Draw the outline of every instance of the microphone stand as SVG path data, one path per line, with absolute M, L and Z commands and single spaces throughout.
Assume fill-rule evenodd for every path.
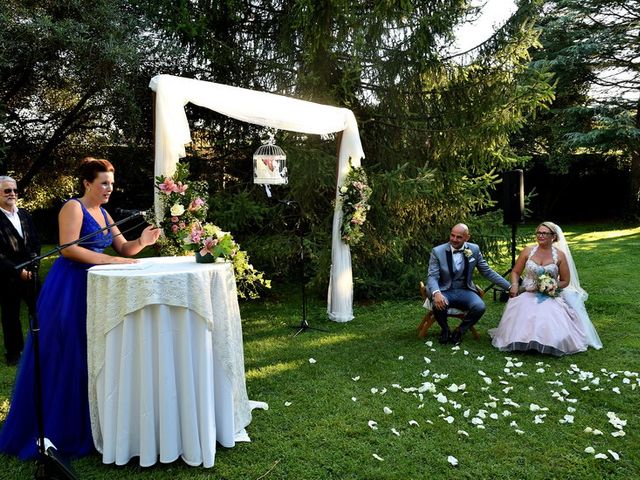
M 306 266 L 306 258 L 304 252 L 304 231 L 302 225 L 302 212 L 300 204 L 294 200 L 281 200 L 278 202 L 286 205 L 284 206 L 296 205 L 298 209 L 298 220 L 296 224 L 296 232 L 299 238 L 300 254 L 300 272 L 301 284 L 302 306 L 302 316 L 300 325 L 296 326 L 291 326 L 291 328 L 296 328 L 297 332 L 293 335 L 294 337 L 308 330 L 313 330 L 326 332 L 326 330 L 310 326 L 307 319 L 307 307 L 306 284 L 305 276 Z
M 36 462 L 36 469 L 34 475 L 35 480 L 77 480 L 78 478 L 69 464 L 63 458 L 59 456 L 55 447 L 45 438 L 42 381 L 42 372 L 41 368 L 39 335 L 40 329 L 36 306 L 36 296 L 40 261 L 64 249 L 89 239 L 104 231 L 121 224 L 141 215 L 141 213 L 136 213 L 106 226 L 72 242 L 57 246 L 51 250 L 39 256 L 33 253 L 30 260 L 15 266 L 15 270 L 19 271 L 25 268 L 32 272 L 33 288 L 33 297 L 28 303 L 29 319 L 29 326 L 33 347 L 34 369 L 34 382 L 36 414 L 36 420 L 38 431 L 38 441 L 37 439 L 39 457 Z M 131 228 L 137 228 L 141 223 Z

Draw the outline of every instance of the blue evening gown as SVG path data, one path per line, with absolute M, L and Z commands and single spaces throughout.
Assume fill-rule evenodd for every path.
M 47 276 L 37 302 L 37 311 L 41 329 L 39 335 L 43 399 L 44 434 L 55 446 L 59 453 L 67 457 L 79 457 L 95 452 L 91 431 L 88 396 L 88 384 L 86 318 L 87 271 L 92 265 L 75 262 L 60 256 L 54 263 Z M 34 362 L 32 338 L 29 333 L 18 371 L 9 413 L 0 432 L 0 452 L 17 456 L 22 459 L 36 458 L 38 453 L 36 441 L 39 437 L 34 390 Z M 83 247 L 100 253 L 112 243 L 111 231 L 99 233 L 82 243 Z M 82 205 L 83 219 L 80 234 L 81 238 L 102 228 Z M 106 221 L 106 212 L 101 209 Z

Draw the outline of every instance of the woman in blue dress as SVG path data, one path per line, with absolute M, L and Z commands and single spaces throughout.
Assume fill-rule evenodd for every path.
M 59 240 L 61 245 L 72 242 L 93 232 L 96 235 L 79 244 L 63 249 L 48 274 L 38 299 L 37 310 L 40 326 L 39 336 L 44 428 L 44 436 L 51 441 L 60 454 L 67 457 L 79 457 L 95 452 L 91 431 L 88 400 L 86 318 L 87 270 L 96 264 L 134 263 L 138 260 L 125 258 L 134 255 L 157 240 L 161 230 L 148 226 L 137 240 L 127 241 L 116 226 L 100 232 L 106 226 L 114 223 L 111 217 L 101 206 L 107 203 L 114 189 L 114 167 L 106 160 L 88 157 L 83 160 L 79 172 L 84 192 L 83 196 L 66 201 L 59 214 Z M 35 398 L 33 343 L 29 335 L 18 372 L 8 415 L 0 432 L 0 452 L 17 456 L 22 459 L 36 458 L 38 454 L 37 441 L 39 436 Z M 112 256 L 102 252 L 111 245 L 120 256 Z

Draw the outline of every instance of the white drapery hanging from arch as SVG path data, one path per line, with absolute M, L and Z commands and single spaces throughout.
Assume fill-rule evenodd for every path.
M 185 145 L 192 142 L 185 107 L 188 102 L 205 107 L 235 119 L 258 125 L 302 133 L 324 135 L 337 132 L 343 132 L 339 151 L 335 207 L 332 230 L 332 261 L 329 284 L 327 312 L 331 321 L 346 322 L 353 319 L 353 283 L 350 251 L 348 245 L 342 242 L 340 232 L 342 213 L 338 192 L 349 169 L 349 157 L 353 166 L 360 166 L 360 160 L 364 156 L 355 115 L 348 109 L 318 104 L 274 94 L 214 83 L 166 75 L 159 75 L 152 78 L 149 86 L 156 93 L 155 106 L 155 175 L 173 175 L 180 158 L 186 156 Z M 162 216 L 161 206 L 156 195 L 155 210 L 158 217 Z

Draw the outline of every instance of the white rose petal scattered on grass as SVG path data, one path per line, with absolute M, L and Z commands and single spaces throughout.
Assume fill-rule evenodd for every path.
M 360 376 L 355 376 L 357 377 L 352 377 L 353 382 L 354 381 L 358 381 L 360 378 Z
M 409 425 L 414 426 L 419 426 L 418 422 L 414 420 L 410 420 L 408 423 Z
M 385 406 L 383 409 L 383 412 L 387 415 L 389 415 L 393 413 L 393 412 L 389 407 Z
M 391 428 L 391 431 L 394 435 L 399 436 L 400 436 L 400 432 L 396 429 L 395 428 Z
M 606 454 L 602 453 L 599 453 L 595 455 L 594 458 L 599 459 L 606 459 L 608 458 Z
M 450 416 L 448 416 L 444 418 L 445 421 L 450 424 L 454 422 L 454 417 Z
M 376 430 L 378 429 L 377 424 L 378 423 L 372 420 L 369 420 L 368 423 L 368 425 L 371 429 Z
M 313 358 L 309 358 L 309 360 L 308 360 L 310 364 L 314 364 L 318 362 Z
M 614 460 L 618 461 L 620 458 L 619 454 L 618 453 L 611 450 L 607 450 L 608 452 Z
M 587 426 L 586 428 L 585 426 L 584 432 L 587 433 L 592 433 L 593 431 L 593 429 L 591 427 Z
M 374 387 L 373 386 L 370 390 L 372 394 L 376 394 L 378 391 L 378 389 Z
M 490 384 L 492 383 L 492 379 L 488 377 L 483 377 L 483 379 L 486 384 Z
M 462 435 L 468 437 L 469 437 L 469 436 L 468 432 L 467 432 L 463 430 L 458 430 L 457 433 L 458 435 Z
M 591 446 L 589 446 L 585 448 L 584 452 L 589 454 L 593 454 L 595 453 L 595 449 Z
M 425 363 L 429 364 L 431 363 L 431 359 L 427 357 L 424 357 L 424 359 Z
M 448 401 L 447 397 L 444 394 L 440 393 L 436 394 L 438 395 L 434 395 L 436 399 L 439 403 L 447 403 Z
M 622 437 L 626 435 L 626 433 L 622 430 L 617 430 L 613 432 L 612 431 L 611 436 L 616 437 Z
M 376 459 L 380 461 L 384 461 L 384 459 L 378 455 L 374 453 L 374 454 L 371 455 Z
M 447 458 L 448 463 L 452 465 L 453 466 L 457 466 L 458 464 L 458 460 L 453 456 L 449 455 Z
M 293 404 L 292 403 L 292 402 L 291 402 L 288 401 L 284 402 L 284 404 L 287 408 L 288 407 Z
M 612 390 L 614 393 L 619 394 L 621 393 L 619 387 L 613 387 Z
M 484 371 L 480 370 L 478 370 L 478 373 L 479 375 L 484 377 L 485 375 L 486 377 L 486 373 Z
M 357 401 L 357 397 L 351 397 L 351 399 L 354 403 L 355 402 Z
M 425 342 L 425 344 L 427 347 L 431 347 L 433 346 L 433 342 L 432 341 L 429 341 Z
M 594 434 L 592 435 L 603 435 L 603 432 L 598 429 L 594 429 L 592 433 Z
M 458 351 L 460 350 L 460 346 L 458 345 L 456 345 L 450 348 L 452 349 L 450 350 L 454 351 Z
M 479 356 L 475 358 L 477 359 L 475 360 L 482 361 L 483 361 L 485 357 L 486 356 Z
M 563 418 L 559 420 L 559 423 L 563 424 L 565 423 L 569 423 L 573 424 L 574 422 L 574 417 L 573 415 L 566 414 Z
M 398 360 L 404 360 L 404 355 L 403 357 L 402 355 L 398 357 Z
M 515 429 L 514 431 L 518 434 L 521 435 L 525 433 L 524 431 L 519 429 Z

